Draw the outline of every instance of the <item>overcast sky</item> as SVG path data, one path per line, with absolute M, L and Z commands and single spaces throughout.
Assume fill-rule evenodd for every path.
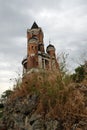
M 52 45 L 53 43 L 56 48 L 56 53 L 60 53 L 62 52 L 69 53 L 68 60 L 69 64 L 68 65 L 71 71 L 75 68 L 78 63 L 80 63 L 80 58 L 81 56 L 83 61 L 87 56 L 87 0 L 32 0 L 0 0 L 0 94 L 5 90 L 11 88 L 12 88 L 12 81 L 9 79 L 13 79 L 16 78 L 18 72 L 19 75 L 22 71 L 22 67 L 21 62 L 23 58 L 26 54 L 26 47 L 27 43 L 26 34 L 26 30 L 31 27 L 34 21 L 36 21 L 38 25 L 38 26 L 42 27 L 42 29 L 44 33 L 44 43 L 46 47 L 49 43 L 49 39 L 50 40 Z

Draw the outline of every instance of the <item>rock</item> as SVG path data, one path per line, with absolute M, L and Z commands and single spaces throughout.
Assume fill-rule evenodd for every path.
M 6 126 L 4 125 L 6 124 L 0 123 L 0 130 L 7 130 Z
M 34 94 L 32 95 L 28 95 L 24 97 L 19 97 L 15 98 L 12 102 L 10 101 L 6 102 L 4 110 L 3 121 L 2 125 L 1 123 L 0 126 L 0 130 L 61 130 L 65 130 L 64 124 L 65 125 L 69 126 L 67 125 L 70 123 L 71 117 L 69 116 L 68 115 L 66 120 L 58 119 L 60 120 L 58 120 L 51 117 L 51 118 L 49 117 L 47 118 L 43 117 L 39 112 L 39 114 L 36 112 L 39 100 L 38 95 Z M 70 130 L 87 130 L 87 119 L 82 118 L 80 119 L 76 122 L 73 121 L 72 125 L 72 129 Z M 7 126 L 7 129 L 6 128 Z

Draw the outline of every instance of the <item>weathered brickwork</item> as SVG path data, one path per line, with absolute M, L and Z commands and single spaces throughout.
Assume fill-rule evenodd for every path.
M 53 45 L 49 44 L 46 49 L 46 52 L 45 52 L 43 40 L 44 36 L 42 29 L 34 22 L 31 28 L 32 29 L 27 29 L 27 55 L 23 60 L 22 62 L 23 66 L 23 73 L 25 73 L 31 70 L 32 69 L 39 69 L 37 70 L 42 69 L 51 70 L 56 69 L 58 68 L 58 64 L 56 58 L 55 51 L 55 47 Z

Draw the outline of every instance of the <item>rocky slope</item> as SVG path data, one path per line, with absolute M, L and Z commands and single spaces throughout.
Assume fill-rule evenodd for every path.
M 87 130 L 87 85 L 86 83 L 84 84 L 72 84 L 66 92 L 64 89 L 63 94 L 63 101 L 60 97 L 61 94 L 62 96 L 62 91 L 58 89 L 58 95 L 53 95 L 53 93 L 57 91 L 56 88 L 54 92 L 53 84 L 51 89 L 53 88 L 51 95 L 51 96 L 46 94 L 50 94 L 50 92 L 48 91 L 49 93 L 46 92 L 48 87 L 44 88 L 47 89 L 42 91 L 42 87 L 40 90 L 41 94 L 40 94 L 36 91 L 32 93 L 20 94 L 18 94 L 18 96 L 16 91 L 16 97 L 15 95 L 13 99 L 13 96 L 9 97 L 5 104 L 5 108 L 4 106 L 2 125 L 0 126 L 0 130 Z M 71 92 L 70 88 L 73 88 Z M 18 93 L 21 93 L 20 89 L 19 92 Z M 64 96 L 67 94 L 67 97 Z M 59 102 L 61 100 L 62 102 L 63 103 Z M 43 103 L 44 104 L 46 105 L 44 107 Z M 44 103 L 41 102 L 42 100 Z M 57 103 L 54 102 L 56 101 Z M 53 99 L 54 97 L 54 101 Z

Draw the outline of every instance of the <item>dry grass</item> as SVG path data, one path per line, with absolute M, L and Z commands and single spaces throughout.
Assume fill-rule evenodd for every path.
M 36 112 L 43 115 L 45 119 L 46 118 L 51 118 L 59 120 L 60 120 L 65 123 L 64 124 L 66 128 L 71 128 L 71 127 L 74 122 L 78 122 L 81 118 L 86 117 L 87 119 L 87 109 L 85 105 L 85 100 L 84 93 L 80 91 L 80 90 L 76 88 L 76 84 L 72 82 L 72 81 L 68 75 L 64 77 L 62 77 L 60 73 L 54 72 L 41 72 L 37 73 L 33 73 L 29 75 L 26 75 L 23 80 L 22 84 L 19 85 L 19 87 L 17 87 L 14 89 L 14 93 L 11 96 L 11 100 L 14 100 L 16 97 L 25 96 L 28 94 L 32 95 L 33 94 L 35 93 L 39 95 L 39 99 L 37 108 Z M 85 80 L 84 83 L 85 84 L 87 85 L 87 83 Z

